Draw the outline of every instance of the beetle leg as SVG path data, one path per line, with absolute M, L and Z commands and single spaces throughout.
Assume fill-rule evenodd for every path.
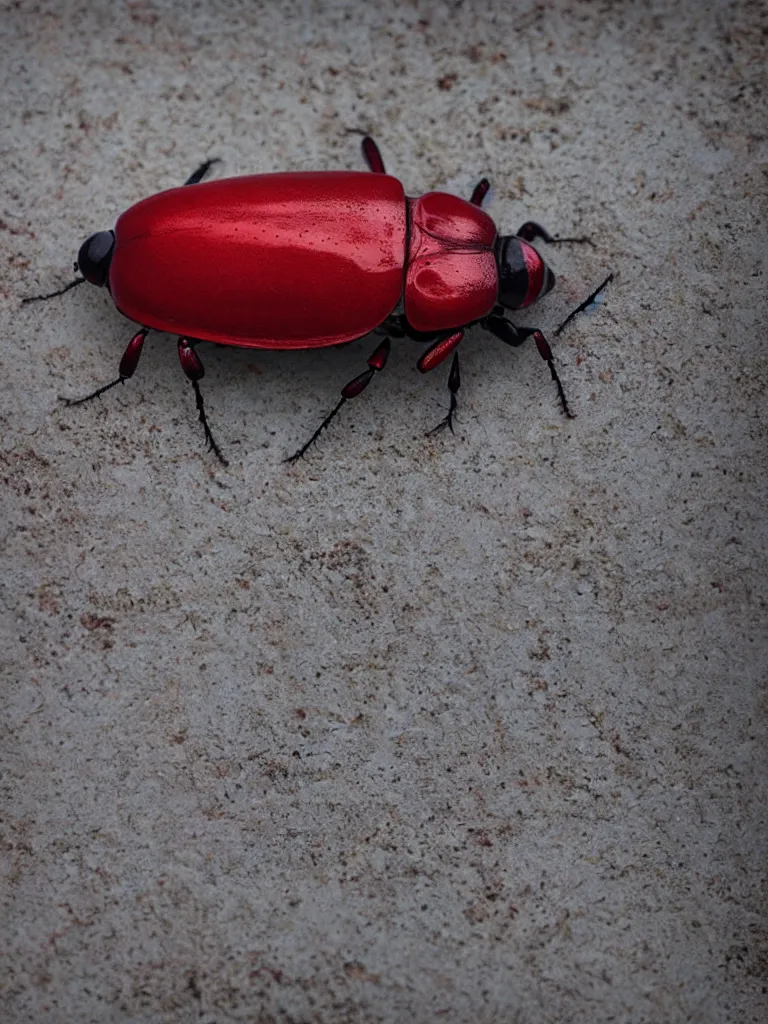
M 211 432 L 204 409 L 204 403 L 198 382 L 203 378 L 205 371 L 202 362 L 194 349 L 192 340 L 181 336 L 178 340 L 178 352 L 183 371 L 192 384 L 196 399 L 196 405 L 199 415 L 199 421 L 203 425 L 206 441 L 209 448 L 215 453 L 222 465 L 227 466 L 228 462 L 224 457 Z
M 365 160 L 372 172 L 384 174 L 386 173 L 382 157 L 375 141 L 369 136 L 365 136 L 362 141 L 362 149 Z
M 568 405 L 561 382 L 555 368 L 551 349 L 542 332 L 535 328 L 517 328 L 503 316 L 503 307 L 496 307 L 491 314 L 480 321 L 481 325 L 506 344 L 515 347 L 521 346 L 527 338 L 533 336 L 539 353 L 549 367 L 552 378 L 556 385 L 563 412 L 570 418 L 575 418 Z M 611 272 L 602 283 L 575 309 L 567 317 L 553 332 L 556 336 L 562 333 L 565 327 L 581 312 L 587 309 L 615 277 Z
M 566 238 L 555 237 L 550 234 L 539 224 L 532 221 L 523 223 L 516 233 L 517 237 L 524 239 L 525 241 L 532 242 L 538 238 L 549 244 L 571 243 L 580 244 L 588 244 L 594 248 L 595 244 L 588 237 Z
M 457 396 L 460 386 L 460 371 L 459 366 L 458 353 L 454 352 L 451 368 L 448 380 L 448 385 L 450 396 L 450 406 L 446 417 L 428 432 L 427 436 L 434 434 L 448 427 L 453 435 L 454 431 L 453 424 L 453 419 L 458 407 Z
M 140 358 L 145 338 L 149 332 L 148 328 L 143 328 L 131 338 L 121 359 L 119 366 L 119 375 L 117 379 L 97 389 L 89 395 L 79 399 L 65 399 L 65 405 L 70 406 L 76 406 L 97 398 L 112 388 L 133 376 Z
M 470 202 L 474 205 L 481 207 L 484 200 L 490 189 L 490 181 L 486 178 L 482 178 L 475 187 L 470 198 Z
M 213 158 L 202 163 L 184 183 L 185 186 L 198 184 L 205 176 L 212 165 L 221 162 L 219 158 Z
M 439 338 L 420 358 L 417 363 L 417 367 L 421 373 L 429 372 L 445 360 L 463 339 L 464 333 L 462 329 Z
M 453 418 L 458 406 L 457 395 L 460 385 L 460 376 L 458 356 L 455 350 L 465 335 L 462 329 L 443 336 L 432 345 L 417 362 L 417 367 L 422 374 L 428 372 L 442 363 L 453 351 L 454 355 L 448 381 L 450 396 L 450 407 L 447 415 L 428 435 L 443 429 L 447 426 L 453 434 Z
M 550 370 L 551 376 L 556 386 L 563 413 L 569 418 L 575 418 L 568 405 L 564 390 L 554 365 L 552 352 L 548 342 L 542 332 L 535 328 L 518 329 L 523 340 L 532 335 L 540 355 L 547 364 Z
M 568 405 L 562 384 L 555 368 L 551 349 L 543 333 L 538 328 L 520 328 L 516 327 L 502 316 L 492 315 L 481 320 L 481 325 L 487 329 L 506 344 L 515 347 L 521 346 L 528 337 L 533 337 L 540 355 L 549 367 L 552 378 L 556 385 L 563 412 L 569 418 L 575 418 Z
M 335 407 L 326 417 L 306 444 L 284 461 L 294 463 L 301 459 L 333 420 L 347 401 L 360 395 L 368 385 L 376 373 L 384 369 L 391 349 L 391 343 L 389 338 L 385 337 L 368 359 L 368 369 L 345 385 L 341 392 L 341 398 Z

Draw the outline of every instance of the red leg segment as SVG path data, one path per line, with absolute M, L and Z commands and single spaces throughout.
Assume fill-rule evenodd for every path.
M 362 139 L 362 149 L 364 157 L 369 167 L 372 172 L 384 174 L 386 173 L 382 157 L 378 148 L 374 140 L 371 137 L 367 136 Z
M 75 406 L 99 397 L 107 391 L 119 384 L 132 377 L 138 365 L 145 339 L 149 331 L 144 327 L 132 337 L 127 346 L 119 364 L 119 375 L 117 379 L 99 388 L 83 398 L 75 400 L 65 400 L 68 406 Z
M 360 395 L 366 388 L 376 373 L 382 371 L 385 367 L 390 353 L 391 345 L 390 339 L 386 337 L 377 347 L 368 359 L 368 369 L 347 383 L 341 391 L 341 398 L 335 407 L 325 418 L 306 444 L 285 461 L 291 463 L 299 461 L 333 420 L 347 401 Z
M 481 206 L 490 189 L 490 183 L 487 178 L 483 178 L 478 182 L 473 191 L 470 200 L 471 203 L 479 207 Z

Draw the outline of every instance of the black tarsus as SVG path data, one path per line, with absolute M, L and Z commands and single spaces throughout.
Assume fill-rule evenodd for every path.
M 203 397 L 197 380 L 191 378 L 191 383 L 195 393 L 196 405 L 199 415 L 199 421 L 203 426 L 207 445 L 209 450 L 213 451 L 223 466 L 228 466 L 229 462 L 223 455 L 213 436 L 205 414 Z
M 450 407 L 446 417 L 431 430 L 426 434 L 429 436 L 439 432 L 448 427 L 451 433 L 454 434 L 453 419 L 458 407 L 457 396 L 461 384 L 460 375 L 458 352 L 454 352 L 451 368 L 448 380 L 448 386 L 450 394 Z
M 368 360 L 368 368 L 350 381 L 342 388 L 341 397 L 334 409 L 328 414 L 307 442 L 295 453 L 283 461 L 289 463 L 294 463 L 300 460 L 334 419 L 346 402 L 360 395 L 366 388 L 376 373 L 384 369 L 391 349 L 391 343 L 389 337 L 385 337 L 377 346 Z
M 546 363 L 550 370 L 551 376 L 556 385 L 563 413 L 570 419 L 575 418 L 575 414 L 571 412 L 562 384 L 556 370 L 551 349 L 542 331 L 537 328 L 527 327 L 529 328 L 516 328 L 520 340 L 515 343 L 518 344 L 532 336 L 541 357 Z
M 506 344 L 515 347 L 520 346 L 528 337 L 533 337 L 540 355 L 547 364 L 556 387 L 563 412 L 569 418 L 575 418 L 575 414 L 571 411 L 561 382 L 555 366 L 551 349 L 542 331 L 532 327 L 521 328 L 514 325 L 503 316 L 503 308 L 497 307 L 486 317 L 480 321 L 481 325 Z M 600 285 L 575 309 L 567 317 L 554 331 L 555 336 L 561 334 L 563 330 L 578 314 L 586 309 L 615 277 L 611 272 Z
M 321 434 L 329 425 L 339 412 L 348 399 L 343 395 L 336 406 L 326 417 L 305 445 L 292 455 L 284 460 L 287 463 L 293 464 L 300 460 L 317 440 Z
M 65 405 L 69 407 L 74 407 L 100 397 L 107 391 L 120 384 L 124 384 L 128 377 L 121 375 L 115 380 L 97 389 L 89 395 L 79 399 L 64 399 Z
M 563 387 L 554 365 L 552 358 L 546 360 L 551 373 L 552 380 L 555 382 L 562 409 L 566 417 L 570 419 L 576 419 L 576 414 L 572 412 L 568 404 Z

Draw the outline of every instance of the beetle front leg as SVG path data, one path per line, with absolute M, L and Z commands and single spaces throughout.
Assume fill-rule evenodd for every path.
M 542 359 L 546 362 L 550 370 L 551 376 L 556 386 L 562 409 L 567 418 L 575 419 L 575 414 L 571 412 L 565 394 L 564 390 L 554 364 L 552 352 L 549 344 L 542 332 L 535 328 L 518 329 L 523 339 L 532 336 Z
M 192 340 L 181 336 L 178 340 L 178 352 L 183 371 L 192 384 L 196 399 L 196 405 L 199 415 L 199 421 L 203 425 L 206 441 L 209 448 L 215 453 L 222 465 L 228 466 L 228 462 L 223 455 L 211 432 L 204 409 L 204 403 L 198 382 L 204 377 L 205 371 L 201 361 L 194 349 Z
M 289 463 L 294 463 L 301 459 L 333 420 L 347 401 L 360 395 L 368 385 L 376 373 L 384 369 L 391 349 L 391 343 L 389 338 L 385 337 L 368 359 L 368 369 L 350 381 L 341 391 L 341 398 L 335 407 L 323 421 L 306 444 L 285 461 Z
M 549 367 L 552 379 L 556 385 L 563 412 L 569 418 L 575 418 L 569 407 L 562 384 L 555 368 L 551 349 L 543 333 L 538 328 L 524 328 L 516 327 L 502 316 L 495 313 L 481 320 L 481 325 L 492 333 L 503 342 L 513 347 L 521 346 L 528 337 L 533 337 L 540 355 Z

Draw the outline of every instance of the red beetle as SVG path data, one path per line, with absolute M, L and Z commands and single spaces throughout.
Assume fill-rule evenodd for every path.
M 468 201 L 436 191 L 415 199 L 406 198 L 401 182 L 387 174 L 375 142 L 366 137 L 362 148 L 373 175 L 365 172 L 281 173 L 234 178 L 199 184 L 214 160 L 204 163 L 183 186 L 150 197 L 130 208 L 118 220 L 114 230 L 94 233 L 80 248 L 76 265 L 87 282 L 108 288 L 118 310 L 141 326 L 122 356 L 118 379 L 73 404 L 93 399 L 134 374 L 149 329 L 177 334 L 181 366 L 194 387 L 199 414 L 209 446 L 225 462 L 208 424 L 198 383 L 205 371 L 194 347 L 198 341 L 267 349 L 311 348 L 346 343 L 380 327 L 386 335 L 368 360 L 368 369 L 343 387 L 340 402 L 293 459 L 301 457 L 348 399 L 358 396 L 386 363 L 392 335 L 431 343 L 417 363 L 422 373 L 432 369 L 453 353 L 449 382 L 450 410 L 440 426 L 452 429 L 460 381 L 457 348 L 467 326 L 478 322 L 507 344 L 518 345 L 532 335 L 555 380 L 564 414 L 571 415 L 546 339 L 537 328 L 515 328 L 502 314 L 531 305 L 553 288 L 555 277 L 530 242 L 538 237 L 548 242 L 580 240 L 551 238 L 540 226 L 528 221 L 515 235 L 499 236 L 492 220 L 479 208 L 490 186 L 484 178 Z

